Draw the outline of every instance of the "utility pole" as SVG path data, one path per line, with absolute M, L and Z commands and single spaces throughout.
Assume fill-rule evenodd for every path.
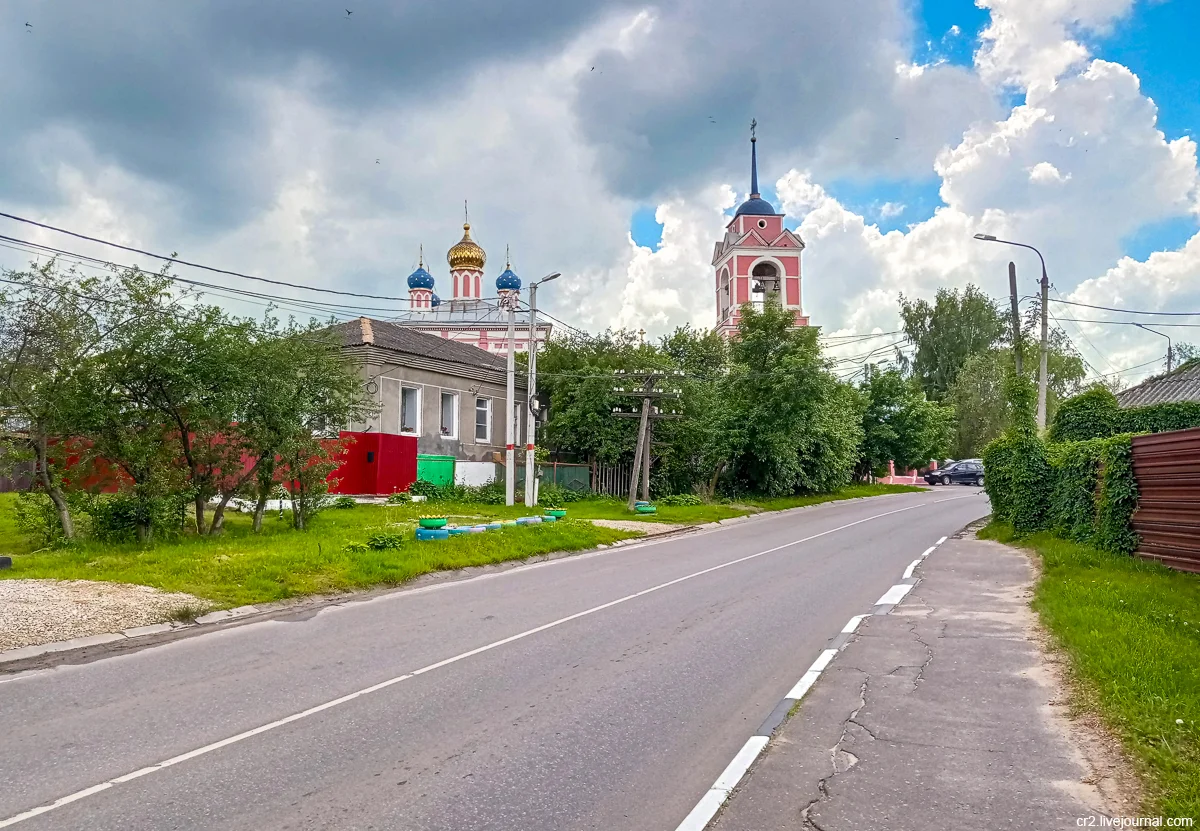
M 636 418 L 640 419 L 639 430 L 633 460 L 628 502 L 629 509 L 633 510 L 637 497 L 639 473 L 642 479 L 642 500 L 649 501 L 649 487 L 651 452 L 651 427 L 653 421 L 680 418 L 681 414 L 674 411 L 665 412 L 656 406 L 652 406 L 653 401 L 676 401 L 681 394 L 677 389 L 663 390 L 656 387 L 666 378 L 681 375 L 681 372 L 647 372 L 627 373 L 618 370 L 618 378 L 642 382 L 635 387 L 616 386 L 613 391 L 616 395 L 642 398 L 638 412 L 624 411 L 618 407 L 613 409 L 613 416 L 624 418 Z
M 525 493 L 525 506 L 534 507 L 537 503 L 537 478 L 535 450 L 537 419 L 536 382 L 537 337 L 537 306 L 536 295 L 538 286 L 561 276 L 559 272 L 553 272 L 540 280 L 530 284 L 529 350 L 528 357 L 528 400 Z
M 1171 372 L 1173 367 L 1173 343 L 1170 337 L 1164 333 L 1146 326 L 1140 323 L 1133 322 L 1133 326 L 1158 335 L 1167 339 L 1168 343 L 1167 356 L 1167 373 Z
M 1032 245 L 1000 239 L 990 234 L 977 233 L 973 236 L 976 240 L 1000 243 L 1024 248 L 1034 251 L 1038 256 L 1041 263 L 1041 345 L 1038 390 L 1037 425 L 1039 432 L 1044 432 L 1046 425 L 1046 411 L 1048 348 L 1048 292 L 1049 284 L 1044 258 L 1039 250 Z
M 1009 284 L 1011 303 L 1011 315 L 1013 331 L 1014 356 L 1016 373 L 1018 377 L 1022 375 L 1022 335 L 1017 288 L 1016 265 L 1011 260 L 1008 265 Z

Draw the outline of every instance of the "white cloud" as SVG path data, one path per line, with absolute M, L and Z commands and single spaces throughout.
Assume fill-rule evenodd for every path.
M 882 219 L 894 218 L 903 214 L 906 209 L 906 205 L 902 203 L 892 202 L 886 202 L 880 207 L 879 214 Z
M 1071 178 L 1070 174 L 1063 175 L 1053 164 L 1047 162 L 1040 162 L 1028 169 L 1030 182 L 1046 184 L 1053 183 L 1062 183 L 1067 181 Z
M 947 33 L 949 36 L 958 37 L 961 33 L 961 28 L 957 24 L 953 24 L 950 28 Z

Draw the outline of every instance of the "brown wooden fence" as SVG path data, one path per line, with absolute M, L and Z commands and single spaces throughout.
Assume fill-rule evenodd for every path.
M 1139 486 L 1139 506 L 1133 516 L 1132 525 L 1142 540 L 1137 554 L 1143 558 L 1155 560 L 1178 570 L 1200 572 L 1200 428 L 1133 437 L 1132 442 L 1134 472 Z

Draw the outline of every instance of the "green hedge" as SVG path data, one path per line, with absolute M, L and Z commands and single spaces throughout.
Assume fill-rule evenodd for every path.
M 1097 511 L 1097 497 L 1102 449 L 1107 439 L 1094 439 L 1086 441 L 1064 442 L 1049 445 L 1049 455 L 1052 473 L 1049 528 L 1060 536 L 1082 543 L 1090 543 L 1095 535 Z
M 1200 403 L 1188 402 L 1173 402 L 1121 409 L 1112 392 L 1102 387 L 1095 387 L 1062 403 L 1055 414 L 1048 436 L 1051 442 L 1071 442 L 1110 437 L 1125 433 L 1153 433 L 1200 427 Z
M 1138 490 L 1133 464 L 1131 434 L 1124 434 L 1105 441 L 1102 447 L 1100 461 L 1102 471 L 1097 507 L 1096 534 L 1093 544 L 1102 549 L 1118 553 L 1132 554 L 1137 548 L 1139 541 L 1131 526 L 1131 518 L 1137 506 Z

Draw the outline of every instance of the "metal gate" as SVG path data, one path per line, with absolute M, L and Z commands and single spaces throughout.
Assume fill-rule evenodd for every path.
M 632 474 L 632 463 L 625 463 L 611 466 L 597 464 L 594 469 L 592 480 L 592 490 L 598 494 L 621 498 L 625 497 L 628 493 Z
M 1132 528 L 1141 538 L 1138 555 L 1182 571 L 1200 572 L 1200 428 L 1132 437 L 1133 465 L 1139 491 L 1138 507 L 1132 518 Z

